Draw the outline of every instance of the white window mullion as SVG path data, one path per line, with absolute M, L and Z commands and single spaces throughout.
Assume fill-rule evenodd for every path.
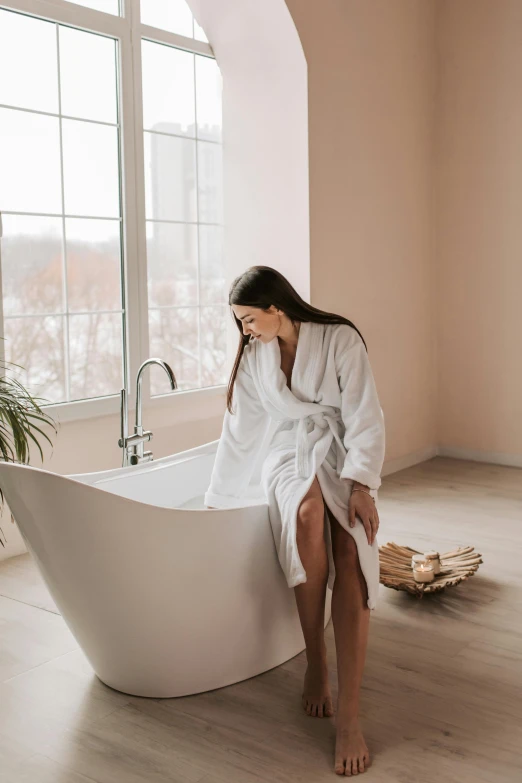
M 200 218 L 199 201 L 199 177 L 198 154 L 198 122 L 197 99 L 197 80 L 196 57 L 194 57 L 194 94 L 195 116 L 195 149 L 196 151 L 195 156 L 196 164 L 195 168 L 196 184 L 196 199 L 197 209 L 196 213 L 198 225 L 197 230 L 197 294 L 198 316 L 197 322 L 198 328 L 198 385 L 201 389 L 202 383 L 202 358 L 201 341 L 202 337 L 201 318 L 200 278 L 200 239 L 199 222 Z M 194 19 L 193 21 L 193 30 L 194 28 Z
M 136 355 L 139 345 L 139 304 L 136 299 L 136 290 L 135 279 L 139 262 L 136 241 L 136 231 L 137 219 L 135 205 L 135 193 L 136 187 L 134 163 L 134 101 L 133 90 L 131 22 L 127 2 L 120 0 L 120 11 L 124 13 L 124 28 L 119 39 L 117 73 L 119 140 L 120 194 L 121 285 L 122 307 L 122 383 L 127 395 L 127 402 L 132 402 L 130 397 L 131 383 L 137 361 Z
M 133 207 L 135 211 L 134 231 L 135 265 L 129 277 L 129 288 L 133 296 L 133 309 L 130 324 L 132 329 L 131 358 L 130 368 L 131 372 L 130 399 L 135 402 L 135 383 L 139 367 L 149 356 L 148 289 L 146 255 L 147 251 L 146 242 L 144 156 L 141 59 L 140 0 L 127 0 L 127 11 L 130 22 L 130 47 L 127 73 L 132 82 L 132 111 L 129 115 L 129 125 L 132 124 L 133 144 L 133 159 L 131 164 L 134 178 L 133 197 Z M 150 387 L 148 378 L 145 378 L 142 387 L 142 401 L 146 405 L 150 399 Z
M 64 365 L 65 399 L 70 402 L 71 396 L 70 369 L 69 332 L 69 314 L 67 272 L 67 251 L 65 213 L 64 165 L 63 154 L 63 135 L 61 109 L 61 90 L 60 67 L 60 44 L 59 25 L 55 24 L 57 52 L 58 88 L 58 116 L 59 130 L 60 164 L 62 208 L 62 292 L 64 309 L 63 324 L 64 356 Z

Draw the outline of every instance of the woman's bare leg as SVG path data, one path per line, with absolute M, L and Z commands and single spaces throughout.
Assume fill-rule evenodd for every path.
M 334 714 L 328 675 L 324 634 L 325 603 L 328 574 L 328 561 L 324 532 L 324 516 L 325 508 L 322 493 L 316 476 L 308 492 L 303 499 L 299 507 L 297 517 L 297 544 L 300 557 L 307 575 L 307 581 L 294 587 L 294 591 L 306 646 L 306 651 L 308 666 L 305 676 L 302 706 L 309 715 L 316 717 L 330 716 Z
M 332 535 L 332 547 L 336 573 L 332 595 L 332 616 L 336 649 L 338 676 L 337 729 L 335 756 L 335 773 L 348 776 L 364 772 L 370 763 L 369 752 L 359 724 L 359 705 L 361 684 L 365 662 L 369 627 L 370 610 L 367 604 L 368 595 L 366 581 L 361 571 L 355 539 L 340 524 L 331 512 L 327 509 Z

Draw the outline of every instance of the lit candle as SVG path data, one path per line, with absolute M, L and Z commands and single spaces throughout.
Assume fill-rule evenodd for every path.
M 414 566 L 413 571 L 414 580 L 417 582 L 425 583 L 433 581 L 434 577 L 434 572 L 433 567 L 431 564 L 420 562 Z
M 440 559 L 439 552 L 432 550 L 428 550 L 430 551 L 424 552 L 424 556 L 427 562 L 433 566 L 433 571 L 435 575 L 439 574 L 441 569 Z
M 418 565 L 422 563 L 428 563 L 428 558 L 422 553 L 417 553 L 419 554 L 414 554 L 411 559 L 411 567 L 414 568 Z

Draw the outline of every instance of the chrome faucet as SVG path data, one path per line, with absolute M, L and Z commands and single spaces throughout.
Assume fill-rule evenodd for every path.
M 142 377 L 144 369 L 149 365 L 156 364 L 162 367 L 168 375 L 172 390 L 177 389 L 177 382 L 171 367 L 165 362 L 156 358 L 152 358 L 143 362 L 139 369 L 137 374 L 136 397 L 136 413 L 134 431 L 133 435 L 128 436 L 128 405 L 126 389 L 121 389 L 121 414 L 120 418 L 121 432 L 118 444 L 123 450 L 122 466 L 133 465 L 153 460 L 152 451 L 144 452 L 144 443 L 150 441 L 153 435 L 152 431 L 144 431 L 142 424 Z

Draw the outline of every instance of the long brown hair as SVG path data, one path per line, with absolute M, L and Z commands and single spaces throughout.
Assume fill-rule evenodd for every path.
M 229 290 L 229 305 L 248 306 L 266 310 L 272 305 L 281 310 L 289 317 L 294 324 L 298 322 L 311 322 L 329 324 L 344 323 L 356 329 L 367 349 L 363 336 L 354 324 L 349 320 L 340 315 L 321 310 L 305 302 L 286 278 L 277 270 L 268 266 L 256 265 L 250 267 L 243 273 L 234 279 Z M 239 346 L 229 381 L 227 392 L 227 409 L 232 413 L 231 409 L 234 385 L 238 369 L 245 347 L 250 341 L 250 335 L 243 335 L 242 323 L 231 310 L 240 334 Z

